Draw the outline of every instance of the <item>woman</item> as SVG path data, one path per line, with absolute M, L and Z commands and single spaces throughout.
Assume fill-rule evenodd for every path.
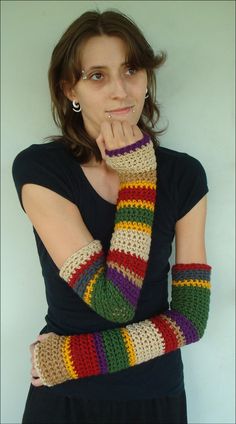
M 158 137 L 162 132 L 154 129 L 160 115 L 158 105 L 155 101 L 155 70 L 165 62 L 166 54 L 155 55 L 142 33 L 128 17 L 116 11 L 91 11 L 85 13 L 72 23 L 54 49 L 49 70 L 49 80 L 54 120 L 61 129 L 62 136 L 52 137 L 48 143 L 33 145 L 18 154 L 13 165 L 13 176 L 21 204 L 32 223 L 45 282 L 48 307 L 45 326 L 36 342 L 31 345 L 32 359 L 32 379 L 22 423 L 187 423 L 187 418 L 183 371 L 180 347 L 200 339 L 206 327 L 209 306 L 211 266 L 207 265 L 204 236 L 207 185 L 206 174 L 200 162 L 187 154 L 160 147 Z M 176 250 L 175 263 L 172 267 L 172 301 L 168 304 L 168 286 L 169 262 L 174 236 Z

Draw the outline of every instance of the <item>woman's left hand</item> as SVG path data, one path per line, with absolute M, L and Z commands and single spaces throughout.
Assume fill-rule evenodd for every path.
M 43 384 L 36 371 L 34 363 L 34 349 L 36 344 L 41 342 L 47 339 L 50 335 L 54 335 L 55 333 L 52 332 L 44 334 L 40 335 L 39 335 L 36 341 L 30 345 L 31 361 L 32 366 L 31 371 L 31 384 L 36 387 L 39 387 L 43 385 Z

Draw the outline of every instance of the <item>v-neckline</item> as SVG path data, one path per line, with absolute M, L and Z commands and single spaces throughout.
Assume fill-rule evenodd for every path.
M 81 165 L 79 164 L 80 169 L 83 177 L 87 184 L 90 188 L 90 189 L 96 196 L 98 198 L 107 204 L 114 209 L 115 207 L 116 209 L 116 204 L 113 203 L 107 200 L 100 195 L 93 186 L 90 182 L 86 175 L 85 176 L 84 170 L 83 170 Z

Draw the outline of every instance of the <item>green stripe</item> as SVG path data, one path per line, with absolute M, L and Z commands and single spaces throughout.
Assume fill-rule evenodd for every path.
M 103 339 L 105 351 L 108 367 L 109 372 L 115 372 L 129 367 L 128 353 L 125 346 L 124 340 L 121 333 L 119 329 L 114 329 L 110 330 L 102 331 L 101 334 Z
M 129 206 L 125 207 L 123 207 L 118 210 L 117 210 L 115 218 L 115 224 L 120 222 L 123 221 L 130 221 L 132 216 L 132 221 L 135 217 L 135 222 L 138 222 L 146 224 L 150 226 L 152 226 L 153 222 L 154 212 L 147 209 L 145 209 L 138 207 L 132 208 Z
M 181 313 L 192 322 L 195 327 L 199 333 L 201 338 L 206 327 L 209 312 L 210 294 L 210 288 L 195 287 L 189 286 L 180 287 L 172 286 L 172 296 L 171 309 L 176 310 Z
M 105 278 L 105 274 L 100 274 L 95 285 L 93 286 L 93 290 L 91 294 L 91 308 L 95 310 L 99 314 L 106 317 L 106 319 L 113 321 L 115 316 L 116 322 L 124 323 L 124 320 L 128 321 L 132 319 L 134 315 L 134 309 L 132 305 L 125 299 L 121 292 L 116 288 L 111 280 Z M 107 304 L 107 299 L 110 301 Z M 105 290 L 105 296 L 103 295 Z M 115 315 L 113 314 L 115 310 Z M 121 312 L 124 311 L 125 313 Z

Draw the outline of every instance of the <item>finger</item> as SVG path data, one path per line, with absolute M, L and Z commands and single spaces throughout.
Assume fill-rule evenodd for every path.
M 133 125 L 131 125 L 128 121 L 124 121 L 122 122 L 123 128 L 124 136 L 126 140 L 130 143 L 134 141 L 135 135 Z
M 114 141 L 113 148 L 118 148 L 123 147 L 127 143 L 125 135 L 123 126 L 121 121 L 115 121 L 111 122 L 112 127 L 114 136 Z
M 34 378 L 38 378 L 39 376 L 35 368 L 33 366 L 31 369 L 31 376 Z
M 135 141 L 138 141 L 142 139 L 143 138 L 143 134 L 139 127 L 136 125 L 134 125 L 133 128 L 134 135 L 135 137 Z
M 37 341 L 33 343 L 29 346 L 29 348 L 31 355 L 33 354 L 34 350 L 36 344 L 40 342 Z
M 43 386 L 43 384 L 40 378 L 33 378 L 32 376 L 31 383 L 34 387 L 38 387 Z
M 109 149 L 114 140 L 113 128 L 112 127 L 111 123 L 106 121 L 103 121 L 101 124 L 101 133 L 102 133 L 106 148 Z

